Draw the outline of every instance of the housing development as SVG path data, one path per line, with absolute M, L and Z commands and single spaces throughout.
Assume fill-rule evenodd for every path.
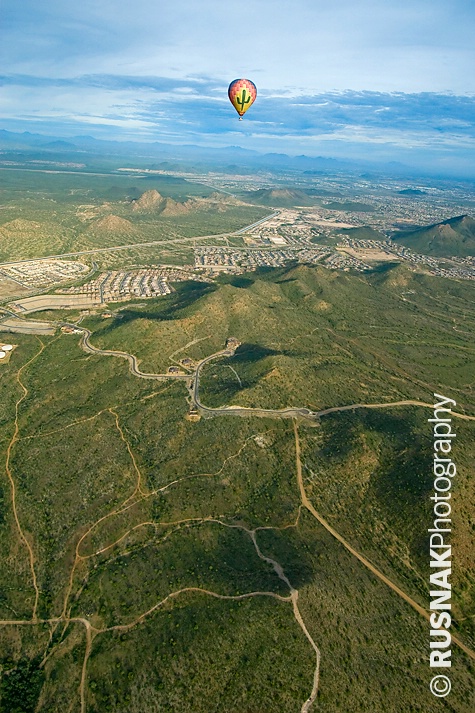
M 136 298 L 149 298 L 167 295 L 173 290 L 173 284 L 192 279 L 205 282 L 222 273 L 239 274 L 265 267 L 270 268 L 294 264 L 318 265 L 331 270 L 366 272 L 385 262 L 402 262 L 433 275 L 452 279 L 475 280 L 475 258 L 454 256 L 438 257 L 419 253 L 389 238 L 383 240 L 352 237 L 350 233 L 355 229 L 355 220 L 346 213 L 330 220 L 322 215 L 322 210 L 277 209 L 269 216 L 248 229 L 235 234 L 233 245 L 223 244 L 223 238 L 217 238 L 214 244 L 200 244 L 199 237 L 193 244 L 193 264 L 175 265 L 158 265 L 133 269 L 113 269 L 99 272 L 94 262 L 91 267 L 79 261 L 47 258 L 0 265 L 0 274 L 36 294 L 33 298 L 26 295 L 9 304 L 15 312 L 26 313 L 48 309 L 94 306 Z M 80 283 L 57 288 L 54 294 L 38 294 L 64 281 Z
M 58 292 L 66 294 L 77 295 L 90 294 L 98 298 L 99 302 L 113 302 L 138 297 L 142 298 L 163 296 L 170 293 L 172 289 L 168 281 L 179 282 L 190 278 L 190 273 L 184 270 L 169 268 L 153 268 L 125 271 L 116 270 L 101 273 L 97 278 L 83 285 L 66 288 Z
M 36 288 L 37 287 L 48 286 L 60 282 L 70 280 L 77 280 L 85 275 L 90 271 L 90 267 L 78 261 L 71 261 L 59 259 L 46 259 L 42 260 L 34 260 L 16 263 L 4 264 L 0 266 L 0 274 L 18 283 L 23 286 Z

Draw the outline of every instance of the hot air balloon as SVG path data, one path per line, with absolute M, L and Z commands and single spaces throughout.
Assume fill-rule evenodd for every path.
M 255 101 L 257 94 L 257 90 L 255 85 L 252 81 L 242 78 L 231 82 L 228 89 L 228 95 L 231 102 L 238 113 L 241 121 L 244 114 Z

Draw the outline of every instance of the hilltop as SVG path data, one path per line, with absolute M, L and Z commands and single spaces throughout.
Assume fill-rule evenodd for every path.
M 455 256 L 464 257 L 470 255 L 475 255 L 475 220 L 467 215 L 463 215 L 442 221 L 442 222 L 408 231 L 397 232 L 391 236 L 393 240 L 410 248 L 417 252 L 439 256 Z
M 134 229 L 133 224 L 129 221 L 116 215 L 110 214 L 100 219 L 93 224 L 94 228 L 105 232 L 126 233 L 131 233 Z
M 427 192 L 419 189 L 418 189 L 409 188 L 398 191 L 399 195 L 418 196 L 427 194 Z
M 165 199 L 156 189 L 146 190 L 137 200 L 132 201 L 132 209 L 135 211 L 155 211 L 160 209 L 165 201 Z
M 28 232 L 36 229 L 40 227 L 40 223 L 34 221 L 18 218 L 4 224 L 0 227 L 0 231 L 4 232 L 5 231 L 12 233 L 23 232 Z
M 248 191 L 242 196 L 250 202 L 266 206 L 270 206 L 289 207 L 299 205 L 313 205 L 314 201 L 310 195 L 306 192 L 301 190 L 285 189 L 258 189 L 260 190 Z

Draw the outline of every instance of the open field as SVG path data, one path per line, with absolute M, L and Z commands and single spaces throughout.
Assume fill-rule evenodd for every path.
M 94 296 L 82 295 L 52 295 L 48 294 L 25 298 L 8 305 L 23 315 L 30 314 L 34 312 L 55 309 L 88 309 L 101 303 Z
M 395 262 L 395 255 L 389 254 L 377 249 L 359 248 L 352 248 L 346 247 L 344 248 L 337 248 L 340 252 L 346 253 L 363 261 L 371 263 L 391 262 Z
M 0 328 L 3 332 L 10 333 L 27 334 L 50 335 L 54 334 L 56 328 L 52 326 L 50 322 L 37 320 L 27 320 L 11 317 L 4 319 L 0 322 Z
M 129 244 L 158 241 L 235 231 L 266 215 L 266 209 L 222 200 L 216 203 L 209 197 L 214 193 L 205 186 L 172 177 L 154 176 L 143 179 L 122 175 L 60 174 L 11 170 L 0 172 L 0 198 L 2 205 L 0 220 L 0 262 L 33 258 Z M 144 191 L 160 191 L 164 199 L 173 201 L 164 215 L 154 210 L 136 211 L 134 204 Z M 161 261 L 166 262 L 166 244 L 161 249 Z M 185 199 L 191 199 L 191 207 L 183 208 Z M 120 253 L 116 258 L 116 264 L 123 257 Z
M 23 295 L 28 293 L 28 289 L 14 280 L 8 278 L 0 274 L 0 301 L 11 299 L 15 297 L 19 297 Z

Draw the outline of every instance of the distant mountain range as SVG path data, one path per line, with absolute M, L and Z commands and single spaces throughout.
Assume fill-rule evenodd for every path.
M 399 231 L 391 236 L 392 240 L 420 253 L 439 257 L 452 256 L 465 257 L 469 255 L 475 256 L 475 219 L 467 215 L 464 215 L 448 219 L 436 224 L 406 231 Z
M 108 158 L 116 162 L 136 161 L 154 163 L 154 167 L 164 168 L 164 161 L 170 170 L 178 170 L 186 166 L 187 170 L 199 172 L 204 168 L 218 166 L 220 170 L 238 175 L 252 173 L 262 170 L 275 172 L 293 170 L 308 176 L 344 173 L 351 173 L 376 180 L 382 175 L 404 177 L 439 175 L 436 171 L 415 169 L 402 163 L 391 161 L 387 163 L 362 159 L 351 159 L 301 155 L 293 156 L 282 153 L 262 153 L 251 149 L 234 146 L 217 147 L 188 144 L 168 144 L 160 142 L 140 142 L 97 139 L 89 135 L 69 137 L 39 134 L 28 132 L 16 132 L 0 129 L 0 151 L 9 153 L 9 158 L 35 159 L 49 159 L 58 157 L 62 160 L 78 160 L 77 154 L 81 154 L 81 161 L 87 160 L 89 170 L 99 163 L 99 158 Z
M 193 145 L 167 144 L 159 142 L 146 143 L 142 142 L 109 140 L 97 139 L 91 136 L 76 136 L 66 139 L 62 137 L 46 136 L 29 132 L 18 133 L 0 129 L 0 148 L 12 151 L 30 151 L 35 150 L 47 153 L 61 153 L 69 156 L 78 152 L 84 154 L 90 153 L 105 156 L 173 159 L 178 165 L 172 165 L 175 169 L 184 163 L 223 165 L 231 173 L 246 173 L 257 168 L 277 169 L 282 168 L 291 168 L 312 173 L 333 172 L 337 170 L 361 170 L 358 162 L 323 157 L 291 156 L 281 153 L 270 153 L 264 154 L 257 151 L 236 146 L 212 147 Z

